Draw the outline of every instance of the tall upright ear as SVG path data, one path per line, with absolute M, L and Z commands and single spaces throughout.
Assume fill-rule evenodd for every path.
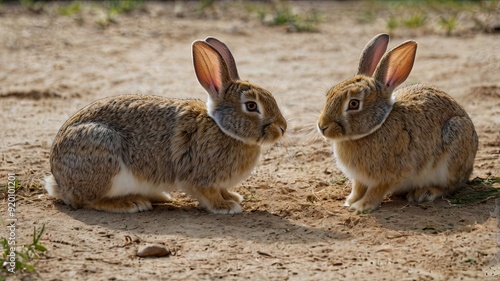
M 195 41 L 192 46 L 194 69 L 199 82 L 212 97 L 219 97 L 223 90 L 232 82 L 225 62 L 221 55 L 209 44 L 203 41 Z
M 237 69 L 235 61 L 233 56 L 226 44 L 217 39 L 213 37 L 209 37 L 205 39 L 205 43 L 206 42 L 215 48 L 223 58 L 228 68 L 229 74 L 232 80 L 240 80 Z
M 387 52 L 381 60 L 373 76 L 377 80 L 383 83 L 392 91 L 406 80 L 412 69 L 416 55 L 417 43 L 414 41 L 406 41 Z
M 379 34 L 370 40 L 365 47 L 361 55 L 359 62 L 358 70 L 358 74 L 363 74 L 368 76 L 372 76 L 380 60 L 386 51 L 389 41 L 389 35 L 385 34 Z

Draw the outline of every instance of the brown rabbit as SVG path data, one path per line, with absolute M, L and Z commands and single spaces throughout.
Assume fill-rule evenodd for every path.
M 285 132 L 287 125 L 272 94 L 264 89 L 239 79 L 234 58 L 225 44 L 214 38 L 208 38 L 204 41 L 195 41 L 192 46 L 195 71 L 199 81 L 208 93 L 207 105 L 199 100 L 184 100 L 152 96 L 129 95 L 106 98 L 95 102 L 80 110 L 63 125 L 53 143 L 50 159 L 52 175 L 46 178 L 46 190 L 53 196 L 76 208 L 88 207 L 103 211 L 133 213 L 152 209 L 151 201 L 168 201 L 167 191 L 179 189 L 195 197 L 201 204 L 213 213 L 230 214 L 242 212 L 239 203 L 243 200 L 239 194 L 227 190 L 248 177 L 259 159 L 261 145 L 275 143 Z
M 423 84 L 419 84 L 402 88 L 394 92 L 394 89 L 404 82 L 409 75 L 413 66 L 417 44 L 413 41 L 404 42 L 385 53 L 389 39 L 389 35 L 381 34 L 370 40 L 361 56 L 357 75 L 335 86 L 328 91 L 326 103 L 317 123 L 319 131 L 327 138 L 334 141 L 334 155 L 338 166 L 352 182 L 352 190 L 344 205 L 359 211 L 368 211 L 377 209 L 387 194 L 406 193 L 408 200 L 412 202 L 431 201 L 438 197 L 449 194 L 464 186 L 472 172 L 478 144 L 478 138 L 472 122 L 465 110 L 451 97 L 435 87 Z

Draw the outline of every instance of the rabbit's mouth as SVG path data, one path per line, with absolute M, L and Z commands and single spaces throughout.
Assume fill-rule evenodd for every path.
M 342 122 L 335 120 L 331 122 L 327 123 L 328 122 L 322 122 L 322 120 L 319 120 L 317 124 L 317 128 L 318 130 L 325 138 L 333 140 L 340 140 L 346 138 L 346 132 L 344 124 Z
M 261 136 L 260 141 L 261 144 L 273 144 L 277 142 L 284 134 L 286 130 L 286 125 L 285 127 L 271 122 L 272 123 L 265 124 L 262 128 Z

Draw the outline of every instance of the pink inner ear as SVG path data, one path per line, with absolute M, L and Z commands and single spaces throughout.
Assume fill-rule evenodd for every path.
M 222 86 L 222 82 L 220 70 L 220 63 L 219 63 L 217 55 L 211 50 L 207 48 L 204 53 L 205 53 L 207 59 L 206 62 L 207 69 L 206 73 L 208 82 L 209 82 L 210 86 L 211 89 L 218 93 Z
M 220 88 L 216 86 L 216 85 L 214 82 L 211 82 L 210 84 L 210 88 L 213 92 L 218 93 L 220 89 Z M 218 85 L 220 85 L 220 81 L 219 80 L 219 84 L 217 84 Z
M 390 88 L 393 86 L 396 80 L 396 79 L 394 76 L 386 82 L 386 86 Z
M 381 46 L 377 48 L 376 47 L 373 57 L 372 62 L 370 66 L 370 72 L 366 75 L 368 75 L 372 76 L 375 71 L 376 67 L 377 67 L 380 60 L 385 53 L 387 46 L 388 42 L 384 42 L 381 44 L 385 43 L 386 44 Z
M 221 89 L 223 83 L 222 79 L 222 75 L 220 67 L 221 67 L 221 63 L 220 63 L 218 55 L 213 51 L 209 53 L 209 59 L 210 67 L 209 74 L 212 81 L 211 86 L 218 94 Z
M 220 90 L 221 90 L 223 82 L 222 77 L 220 59 L 217 53 L 209 46 L 205 43 L 201 43 L 194 46 L 195 59 L 194 57 L 195 65 L 195 69 L 198 79 L 202 85 L 210 94 L 217 95 Z

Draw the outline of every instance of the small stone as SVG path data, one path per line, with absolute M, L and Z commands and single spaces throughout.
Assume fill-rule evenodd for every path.
M 256 189 L 261 189 L 266 190 L 271 188 L 272 187 L 267 184 L 261 184 L 257 186 Z
M 164 245 L 158 244 L 147 244 L 143 246 L 142 246 L 138 249 L 137 256 L 142 257 L 159 257 L 170 256 L 172 253 L 170 249 Z

